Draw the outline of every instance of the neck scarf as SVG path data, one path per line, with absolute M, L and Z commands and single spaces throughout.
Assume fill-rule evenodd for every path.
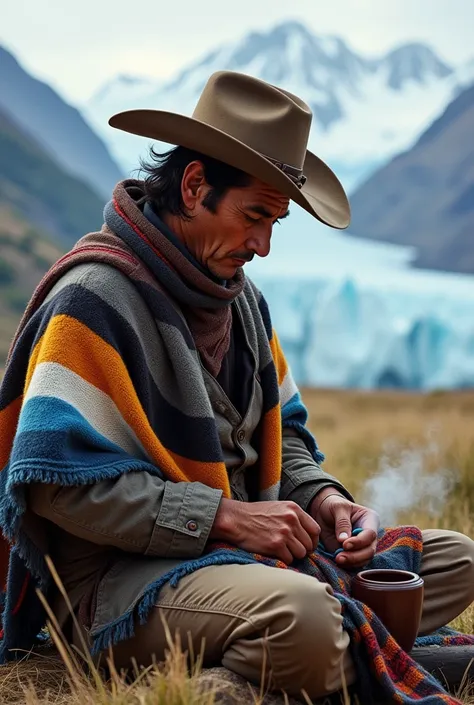
M 242 291 L 245 279 L 242 268 L 238 270 L 234 278 L 223 284 L 207 275 L 204 269 L 196 265 L 188 254 L 164 234 L 144 215 L 137 203 L 144 195 L 140 181 L 129 180 L 115 187 L 113 198 L 115 209 L 106 209 L 106 223 L 109 228 L 121 236 L 143 260 L 158 281 L 164 286 L 179 305 L 187 322 L 204 365 L 214 377 L 218 375 L 224 357 L 229 349 L 232 320 L 231 304 Z M 120 234 L 120 218 L 133 225 L 133 229 L 148 246 L 138 248 L 125 232 Z

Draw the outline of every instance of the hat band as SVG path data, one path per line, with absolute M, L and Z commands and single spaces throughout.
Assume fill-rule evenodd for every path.
M 304 175 L 302 170 L 292 166 L 266 156 L 267 155 L 261 155 L 279 169 L 300 189 L 303 187 L 307 180 L 307 177 Z

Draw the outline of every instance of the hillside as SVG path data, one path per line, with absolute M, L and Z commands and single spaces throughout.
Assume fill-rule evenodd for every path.
M 31 226 L 32 225 L 4 203 L 0 202 L 0 371 L 3 365 L 10 343 L 22 313 L 31 294 L 45 272 L 58 258 L 62 253 L 60 249 L 50 241 L 45 233 Z
M 422 135 L 412 149 L 401 154 L 376 173 L 353 194 L 351 200 L 353 217 L 350 231 L 356 235 L 403 245 L 412 245 L 418 248 L 417 266 L 468 273 L 474 273 L 474 84 L 456 97 L 437 120 Z
M 92 186 L 96 192 L 107 198 L 117 182 L 123 178 L 119 168 L 110 155 L 104 143 L 90 128 L 77 109 L 69 105 L 48 85 L 34 78 L 22 68 L 15 58 L 10 53 L 0 46 L 0 109 L 7 110 L 16 123 L 35 138 L 38 142 L 66 172 L 80 178 Z
M 100 227 L 105 199 L 101 199 L 87 184 L 64 172 L 36 141 L 22 130 L 6 112 L 0 109 L 0 203 L 4 203 L 22 215 L 24 219 L 34 224 L 36 228 L 43 229 L 56 239 L 60 246 L 67 247 L 88 231 Z
M 102 223 L 103 202 L 88 185 L 63 171 L 32 137 L 28 136 L 6 112 L 0 111 L 0 369 L 3 363 L 12 337 L 22 312 L 34 288 L 50 265 L 67 249 L 85 233 L 100 227 Z

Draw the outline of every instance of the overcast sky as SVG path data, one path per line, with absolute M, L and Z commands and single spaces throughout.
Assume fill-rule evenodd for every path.
M 171 76 L 175 71 L 219 44 L 237 39 L 248 31 L 268 28 L 284 19 L 300 19 L 316 33 L 340 35 L 357 51 L 373 56 L 403 42 L 417 40 L 429 42 L 445 60 L 457 63 L 474 56 L 474 0 L 284 0 L 141 0 L 137 2 L 120 0 L 1 0 L 0 25 L 0 43 L 13 52 L 28 71 L 47 81 L 73 102 L 85 101 L 101 84 L 118 73 L 142 74 L 158 78 Z

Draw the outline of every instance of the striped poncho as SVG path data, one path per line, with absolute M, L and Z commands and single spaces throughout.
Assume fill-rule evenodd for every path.
M 146 220 L 128 191 L 137 188 L 136 181 L 117 186 L 113 199 L 106 207 L 103 231 L 85 237 L 55 265 L 39 285 L 25 313 L 12 346 L 0 393 L 0 526 L 13 551 L 0 538 L 1 578 L 9 567 L 0 648 L 0 659 L 11 658 L 10 648 L 30 648 L 45 619 L 34 588 L 48 592 L 49 578 L 43 558 L 49 547 L 40 526 L 31 526 L 31 512 L 25 522 L 26 486 L 34 482 L 81 485 L 119 476 L 126 472 L 143 470 L 171 481 L 197 481 L 223 491 L 224 497 L 230 497 L 230 486 L 212 406 L 206 388 L 200 357 L 181 309 L 182 305 L 223 306 L 222 302 L 202 293 L 175 271 L 166 257 L 165 243 L 160 249 L 146 235 Z M 248 279 L 234 292 L 246 322 L 246 334 L 257 364 L 263 395 L 263 412 L 256 441 L 259 458 L 259 498 L 269 500 L 278 499 L 282 461 L 282 427 L 297 428 L 317 462 L 323 459 L 311 434 L 305 429 L 306 412 L 271 324 L 265 300 Z M 76 282 L 48 295 L 60 278 L 63 282 L 72 266 L 93 262 L 114 266 L 135 285 L 159 333 L 154 336 L 154 364 L 143 353 L 147 343 L 102 292 Z

